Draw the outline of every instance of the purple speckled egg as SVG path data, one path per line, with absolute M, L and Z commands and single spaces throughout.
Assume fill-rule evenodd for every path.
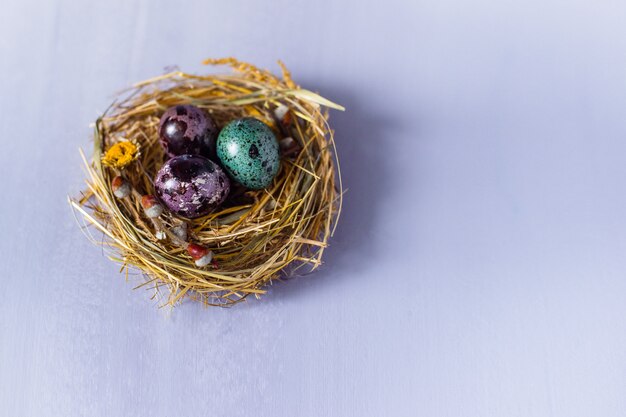
M 191 105 L 179 105 L 170 108 L 163 114 L 160 120 L 159 131 L 160 141 L 165 151 L 169 157 L 186 154 L 201 155 L 210 158 L 214 158 L 216 146 L 216 138 L 219 131 L 212 119 L 203 110 Z
M 207 214 L 225 200 L 230 190 L 230 182 L 224 171 L 215 163 L 204 157 L 196 155 L 182 155 L 171 158 L 161 167 L 156 176 L 154 183 L 156 196 L 172 212 L 186 218 L 196 218 Z

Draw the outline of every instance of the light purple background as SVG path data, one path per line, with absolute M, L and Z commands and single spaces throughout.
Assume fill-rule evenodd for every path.
M 0 415 L 5 416 L 525 416 L 626 416 L 626 26 L 626 6 L 623 1 L 416 1 L 152 1 L 3 0 L 0 9 L 0 168 L 2 191 L 0 235 Z M 134 291 L 101 252 L 81 237 L 64 197 L 80 190 L 83 176 L 77 148 L 90 148 L 90 124 L 108 105 L 115 91 L 175 64 L 188 71 L 202 72 L 201 59 L 233 55 L 277 71 L 276 58 L 285 60 L 299 83 L 347 106 L 347 113 L 332 112 L 347 189 L 344 215 L 323 269 L 314 275 L 274 286 L 267 297 L 229 310 L 200 308 L 190 302 L 172 311 L 157 308 L 146 291 Z

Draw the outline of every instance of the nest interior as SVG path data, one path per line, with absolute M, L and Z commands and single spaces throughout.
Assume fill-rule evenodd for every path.
M 251 295 L 260 296 L 270 281 L 306 266 L 312 270 L 319 266 L 341 209 L 342 190 L 341 179 L 333 135 L 328 123 L 328 108 L 344 108 L 296 85 L 281 62 L 282 77 L 231 58 L 204 61 L 210 65 L 229 65 L 234 72 L 224 75 L 194 75 L 176 71 L 141 82 L 124 92 L 95 123 L 94 151 L 90 162 L 83 154 L 87 173 L 87 187 L 80 199 L 70 199 L 70 204 L 86 223 L 104 233 L 105 239 L 91 239 L 108 248 L 108 257 L 119 263 L 128 276 L 129 267 L 138 269 L 145 278 L 137 287 L 153 289 L 156 296 L 165 295 L 163 305 L 173 305 L 187 297 L 210 305 L 229 306 Z M 226 202 L 208 215 L 192 220 L 178 217 L 166 211 L 156 220 L 147 217 L 141 205 L 141 195 L 154 193 L 153 178 L 167 157 L 159 143 L 158 127 L 160 117 L 167 108 L 180 104 L 192 104 L 206 110 L 220 128 L 233 119 L 254 116 L 269 125 L 280 140 L 293 137 L 291 152 L 282 155 L 279 171 L 269 188 L 254 191 L 235 187 Z M 208 247 L 214 254 L 214 262 L 206 267 L 197 267 L 185 248 L 168 232 L 165 239 L 158 239 L 159 233 L 183 225 L 187 228 L 187 241 Z M 102 156 L 112 145 L 127 140 L 138 146 L 139 153 L 135 161 L 123 167 L 112 167 L 102 163 Z M 127 198 L 119 199 L 114 196 L 110 181 L 117 175 L 124 175 L 134 191 Z

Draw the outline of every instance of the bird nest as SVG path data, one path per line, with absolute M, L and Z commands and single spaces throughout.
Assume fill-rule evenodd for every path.
M 341 209 L 342 190 L 333 133 L 328 124 L 328 108 L 344 108 L 296 85 L 281 62 L 282 78 L 249 64 L 229 58 L 204 61 L 210 65 L 229 65 L 235 71 L 226 75 L 194 75 L 176 71 L 141 82 L 124 92 L 95 123 L 93 156 L 90 163 L 81 151 L 88 175 L 86 188 L 80 199 L 70 199 L 71 206 L 84 220 L 84 225 L 94 227 L 105 235 L 102 240 L 87 234 L 93 241 L 106 247 L 109 258 L 120 263 L 122 273 L 137 268 L 145 278 L 137 287 L 153 289 L 164 305 L 174 305 L 188 298 L 210 305 L 227 306 L 241 301 L 250 295 L 261 296 L 272 280 L 291 275 L 303 267 L 313 270 L 319 266 Z M 279 171 L 270 186 L 261 190 L 250 190 L 235 185 L 225 202 L 207 215 L 194 219 L 183 218 L 167 211 L 156 217 L 146 214 L 145 196 L 154 194 L 154 177 L 167 158 L 159 141 L 159 119 L 166 109 L 181 104 L 191 104 L 205 110 L 220 128 L 236 118 L 253 117 L 266 123 L 275 133 L 280 143 L 281 159 Z M 205 266 L 196 265 L 192 246 L 212 251 L 212 261 Z M 130 190 L 126 198 L 118 198 L 116 179 L 122 176 Z

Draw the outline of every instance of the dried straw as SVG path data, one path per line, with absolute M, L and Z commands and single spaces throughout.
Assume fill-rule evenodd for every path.
M 72 208 L 83 216 L 86 224 L 104 233 L 105 239 L 96 242 L 110 249 L 108 258 L 120 263 L 127 276 L 130 267 L 138 268 L 147 279 L 138 286 L 154 289 L 156 296 L 166 289 L 165 305 L 174 305 L 188 297 L 208 305 L 229 306 L 251 295 L 260 296 L 269 282 L 306 265 L 313 269 L 319 266 L 341 209 L 342 191 L 339 168 L 332 131 L 329 127 L 327 108 L 344 109 L 340 106 L 296 85 L 282 62 L 282 80 L 269 72 L 231 58 L 206 60 L 204 64 L 232 66 L 235 74 L 198 76 L 176 71 L 138 83 L 124 93 L 95 123 L 94 151 L 91 163 L 83 156 L 88 176 L 86 190 L 79 200 L 69 199 Z M 158 125 L 161 114 L 168 108 L 180 104 L 193 104 L 206 110 L 220 127 L 237 117 L 251 116 L 261 119 L 273 129 L 279 138 L 292 137 L 302 150 L 294 157 L 283 156 L 280 170 L 271 187 L 259 191 L 235 190 L 225 204 L 206 216 L 193 220 L 183 219 L 166 212 L 155 221 L 146 217 L 140 203 L 141 194 L 154 194 L 152 179 L 166 158 L 158 142 Z M 100 163 L 103 152 L 120 140 L 130 140 L 139 145 L 141 157 L 122 172 L 132 185 L 133 192 L 128 198 L 116 199 L 111 188 L 111 179 L 121 172 Z M 214 251 L 216 264 L 198 268 L 185 249 L 171 232 L 165 240 L 155 238 L 159 230 L 167 231 L 184 222 L 188 225 L 189 239 Z M 288 107 L 287 123 L 276 118 L 275 111 L 280 105 Z

